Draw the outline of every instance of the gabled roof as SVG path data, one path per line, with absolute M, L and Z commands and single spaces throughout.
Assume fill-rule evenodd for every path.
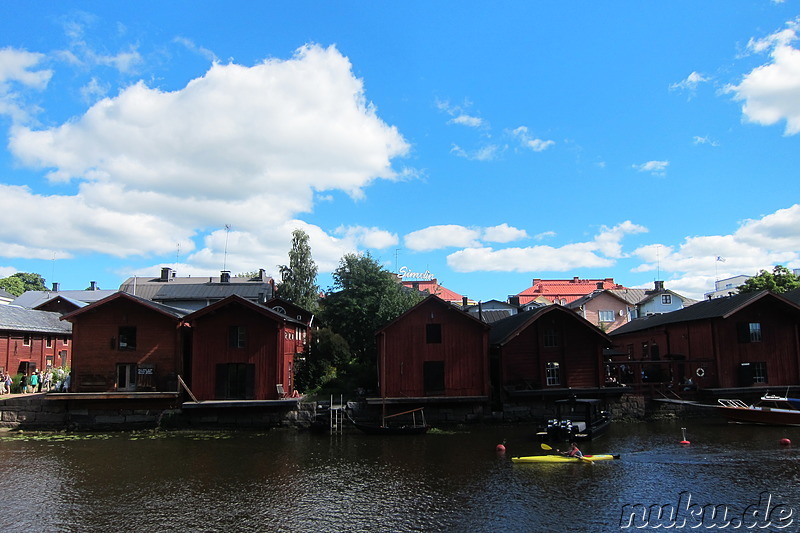
M 241 294 L 252 289 L 256 292 L 247 292 L 248 297 L 256 297 L 261 292 L 268 292 L 267 296 L 271 296 L 274 281 L 263 273 L 251 278 L 247 277 L 229 277 L 224 283 L 221 276 L 184 276 L 178 277 L 171 268 L 163 268 L 161 277 L 150 278 L 146 277 L 132 277 L 127 279 L 120 286 L 118 290 L 148 299 L 172 300 L 183 299 L 214 299 L 227 297 L 231 294 Z M 211 289 L 215 287 L 232 287 L 236 287 L 236 293 L 228 289 Z
M 57 296 L 62 296 L 69 299 L 82 302 L 89 303 L 95 302 L 107 297 L 117 292 L 116 290 L 97 290 L 76 290 L 54 291 L 50 290 L 40 291 L 27 291 L 11 302 L 12 305 L 33 309 Z
M 488 325 L 477 318 L 474 314 L 466 312 L 448 302 L 443 300 L 435 295 L 429 295 L 429 296 L 405 312 L 376 331 L 376 335 L 382 332 L 403 319 L 406 316 L 414 312 L 419 308 L 430 303 L 439 305 L 445 309 L 455 312 L 464 317 L 465 319 L 470 320 L 484 328 L 489 329 Z
M 443 300 L 449 302 L 462 303 L 463 296 L 439 284 L 435 278 L 431 280 L 411 281 L 403 281 L 401 285 L 437 296 Z
M 757 301 L 764 299 L 774 299 L 800 311 L 800 305 L 794 303 L 788 299 L 767 291 L 754 292 L 737 294 L 729 297 L 717 298 L 702 301 L 682 309 L 636 319 L 623 325 L 611 332 L 612 336 L 639 331 L 668 324 L 717 318 L 726 318 Z
M 33 310 L 10 305 L 0 305 L 0 330 L 7 330 L 37 333 L 66 334 L 69 335 L 72 331 L 72 324 L 61 322 L 59 313 L 44 311 Z
M 532 310 L 517 314 L 493 323 L 490 333 L 490 345 L 503 346 L 514 338 L 524 329 L 537 320 L 548 314 L 555 313 L 561 313 L 570 320 L 576 320 L 584 325 L 603 339 L 610 343 L 608 336 L 598 328 L 576 313 L 561 306 L 553 305 L 532 309 Z
M 84 307 L 89 303 L 60 295 L 58 295 L 37 305 L 34 309 L 39 310 L 43 307 L 47 306 L 51 304 L 58 303 L 62 301 L 67 303 L 76 309 Z
M 627 288 L 622 289 L 611 289 L 609 292 L 620 298 L 629 304 L 633 305 L 637 304 L 647 297 L 647 289 Z
M 184 319 L 188 322 L 208 314 L 211 314 L 223 308 L 234 304 L 238 304 L 250 309 L 255 312 L 279 322 L 286 322 L 306 326 L 304 323 L 293 318 L 261 304 L 255 303 L 236 294 L 234 294 L 186 315 Z
M 4 289 L 0 287 L 0 300 L 3 300 L 10 301 L 16 298 L 14 295 L 8 292 Z
M 143 298 L 119 291 L 107 297 L 64 315 L 63 320 L 72 320 L 76 317 L 82 314 L 112 302 L 119 300 L 127 300 L 153 310 L 177 321 L 184 317 L 189 311 L 168 306 Z
M 534 279 L 531 287 L 521 292 L 517 295 L 520 299 L 520 303 L 524 304 L 535 299 L 539 296 L 544 296 L 551 302 L 557 299 L 565 299 L 567 304 L 573 301 L 584 295 L 591 293 L 598 289 L 598 285 L 602 283 L 602 289 L 623 289 L 624 287 L 614 282 L 613 278 L 597 279 L 582 279 L 578 277 L 570 279 L 549 280 L 539 279 Z
M 603 294 L 608 295 L 615 299 L 620 301 L 624 305 L 630 303 L 616 294 L 617 291 L 609 290 L 597 290 L 592 293 L 584 296 L 572 302 L 568 303 L 565 307 L 572 309 L 577 309 L 583 306 L 590 301 L 597 298 Z
M 241 283 L 210 283 L 188 284 L 165 283 L 149 298 L 155 301 L 160 301 L 222 299 L 232 295 L 238 295 L 248 299 L 256 299 L 265 292 L 265 284 Z
M 668 294 L 682 300 L 685 305 L 692 305 L 697 302 L 697 301 L 681 295 L 669 289 L 665 289 L 658 291 L 646 291 L 647 295 L 639 303 L 640 305 L 645 303 L 661 295 Z
M 800 288 L 798 288 L 783 294 L 783 297 L 792 302 L 800 306 Z

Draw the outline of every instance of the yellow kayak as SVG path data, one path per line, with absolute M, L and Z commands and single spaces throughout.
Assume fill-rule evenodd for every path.
M 599 454 L 597 455 L 584 455 L 583 458 L 572 457 L 568 457 L 561 455 L 540 455 L 534 456 L 512 457 L 512 462 L 517 463 L 569 463 L 582 462 L 586 463 L 590 462 L 612 460 L 621 458 L 619 455 L 605 454 Z

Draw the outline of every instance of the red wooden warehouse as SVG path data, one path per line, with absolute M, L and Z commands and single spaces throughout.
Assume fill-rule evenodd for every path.
M 765 291 L 760 291 L 707 300 L 677 311 L 634 320 L 611 333 L 616 353 L 614 366 L 634 369 L 631 375 L 634 381 L 679 385 L 690 379 L 698 388 L 718 388 L 764 386 L 786 386 L 800 384 L 800 363 L 797 358 L 800 351 L 800 306 L 781 296 Z
M 606 334 L 583 318 L 560 305 L 550 305 L 514 315 L 493 323 L 491 333 L 492 356 L 498 370 L 497 383 L 498 387 L 507 391 L 527 390 L 596 388 L 604 385 L 605 380 L 602 359 L 603 349 L 611 344 Z
M 431 295 L 377 332 L 378 354 L 381 395 L 387 398 L 460 397 L 469 397 L 489 400 L 488 326 L 473 316 L 444 301 L 436 296 Z
M 182 371 L 183 346 L 181 329 L 183 316 L 185 312 L 122 292 L 117 292 L 103 299 L 76 310 L 64 316 L 73 326 L 73 352 L 71 390 L 75 392 L 94 392 L 177 391 L 177 377 Z
M 293 395 L 293 366 L 295 355 L 302 353 L 307 335 L 307 325 L 282 313 L 236 295 L 233 295 L 185 316 L 185 321 L 191 328 L 192 359 L 189 383 L 193 394 L 199 400 L 274 400 Z
M 61 322 L 59 313 L 27 309 L 6 305 L 0 305 L 0 372 L 6 371 L 13 375 L 19 373 L 29 374 L 37 369 L 41 370 L 54 367 L 67 366 L 70 361 L 72 328 L 70 324 Z

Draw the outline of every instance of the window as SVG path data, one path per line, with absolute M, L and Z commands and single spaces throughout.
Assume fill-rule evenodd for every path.
M 762 338 L 761 327 L 760 323 L 749 323 L 748 327 L 749 331 L 749 336 L 750 342 L 761 342 Z M 763 364 L 762 362 L 758 364 Z
M 612 310 L 600 310 L 599 313 L 599 321 L 602 322 L 612 322 L 615 320 L 614 311 Z
M 431 344 L 438 344 L 442 342 L 441 324 L 426 324 L 426 343 Z
M 31 346 L 31 338 L 30 334 L 24 334 L 23 339 L 23 346 Z
M 118 330 L 118 348 L 121 350 L 136 350 L 136 327 L 126 326 L 120 326 Z
M 46 339 L 46 347 L 48 348 L 52 348 L 52 338 L 51 336 L 47 336 Z
M 738 332 L 739 342 L 744 343 L 753 343 L 762 341 L 762 331 L 760 323 L 744 323 L 738 325 Z
M 546 362 L 546 386 L 553 386 L 560 385 L 560 363 L 556 362 Z
M 665 294 L 661 295 L 661 303 L 664 305 L 671 305 L 672 303 L 672 295 L 668 294 Z
M 243 326 L 230 326 L 229 331 L 229 347 L 234 348 L 244 348 L 246 345 L 246 328 Z
M 766 362 L 756 362 L 752 363 L 753 383 L 768 383 L 767 368 Z
M 547 328 L 544 330 L 543 343 L 543 347 L 558 347 L 558 334 L 555 328 Z
M 68 337 L 64 337 L 63 340 L 63 345 L 65 346 L 69 345 L 69 339 Z

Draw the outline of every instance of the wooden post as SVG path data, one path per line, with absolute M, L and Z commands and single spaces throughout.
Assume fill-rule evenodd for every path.
M 179 384 L 183 387 L 195 403 L 200 403 L 185 383 L 180 375 L 177 375 Z

